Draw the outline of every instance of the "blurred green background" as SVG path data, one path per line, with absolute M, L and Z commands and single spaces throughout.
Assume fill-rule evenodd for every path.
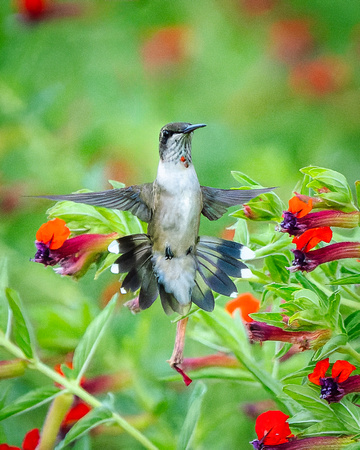
M 279 186 L 278 193 L 286 202 L 298 178 L 298 168 L 312 164 L 332 168 L 345 174 L 351 185 L 359 177 L 360 103 L 360 9 L 358 0 L 204 0 L 190 1 L 128 0 L 68 1 L 20 0 L 14 3 L 4 0 L 0 4 L 0 251 L 8 260 L 10 285 L 19 291 L 36 332 L 43 357 L 50 364 L 63 361 L 109 296 L 115 277 L 109 274 L 94 282 L 90 274 L 77 283 L 29 261 L 35 252 L 34 242 L 36 230 L 45 220 L 49 202 L 23 197 L 27 195 L 68 193 L 84 187 L 95 190 L 110 189 L 107 179 L 116 179 L 130 185 L 153 181 L 158 161 L 158 133 L 162 125 L 172 121 L 203 122 L 209 126 L 196 132 L 193 141 L 193 158 L 201 184 L 225 188 L 237 186 L 229 171 L 238 169 L 265 186 Z M 89 375 L 118 372 L 130 374 L 131 386 L 116 395 L 116 404 L 123 415 L 145 412 L 155 415 L 154 423 L 145 428 L 145 433 L 162 448 L 173 448 L 185 416 L 191 388 L 185 389 L 180 382 L 170 383 L 161 379 L 173 374 L 165 361 L 171 356 L 175 327 L 156 303 L 151 309 L 137 316 L 124 309 L 118 311 L 111 330 L 96 357 Z M 253 421 L 244 415 L 241 405 L 265 397 L 264 393 L 239 383 L 210 380 L 195 440 L 195 448 L 243 448 L 254 436 Z M 2 422 L 0 430 L 1 441 L 19 445 L 26 431 L 35 426 L 42 427 L 46 408 Z M 129 437 L 102 434 L 82 441 L 78 448 L 137 449 Z M 29 372 L 21 380 L 2 382 L 7 402 L 44 382 Z M 216 223 L 202 223 L 202 232 L 218 234 L 234 221 L 227 217 Z M 197 356 L 207 351 L 200 345 L 188 338 L 186 356 Z

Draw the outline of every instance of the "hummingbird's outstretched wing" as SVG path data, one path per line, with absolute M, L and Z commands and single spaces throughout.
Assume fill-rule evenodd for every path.
M 203 205 L 202 214 L 210 220 L 216 220 L 223 216 L 226 212 L 228 207 L 233 206 L 240 205 L 254 198 L 263 193 L 267 193 L 275 188 L 267 188 L 243 190 L 239 189 L 220 189 L 203 186 L 201 188 L 203 199 Z
M 141 185 L 135 185 L 123 188 L 104 191 L 99 192 L 79 193 L 64 195 L 41 195 L 37 197 L 58 201 L 72 201 L 78 203 L 82 203 L 90 205 L 122 210 L 125 211 L 129 211 L 141 220 L 145 222 L 149 222 L 151 218 L 151 209 L 152 199 L 153 183 L 148 183 Z

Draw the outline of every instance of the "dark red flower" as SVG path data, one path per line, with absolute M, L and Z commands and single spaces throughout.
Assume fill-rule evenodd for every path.
M 254 320 L 248 315 L 252 313 L 256 313 L 260 307 L 260 301 L 254 297 L 251 293 L 243 293 L 233 300 L 226 303 L 225 309 L 228 313 L 232 315 L 236 309 L 240 310 L 241 316 L 244 322 L 251 322 Z
M 308 375 L 309 381 L 321 387 L 321 393 L 320 397 L 326 399 L 330 403 L 340 401 L 346 394 L 360 391 L 360 375 L 350 376 L 353 371 L 357 368 L 347 361 L 341 360 L 336 361 L 332 367 L 331 376 L 326 376 L 326 373 L 330 366 L 329 358 L 317 362 L 317 363 L 312 373 Z
M 360 242 L 341 242 L 339 243 L 332 244 L 325 247 L 310 251 L 305 251 L 297 249 L 292 251 L 294 254 L 294 259 L 291 267 L 288 268 L 292 273 L 299 270 L 309 272 L 315 269 L 318 265 L 337 260 L 349 258 L 360 258 Z M 302 241 L 299 245 L 303 245 Z
M 301 351 L 311 349 L 317 349 L 330 339 L 331 335 L 331 330 L 323 329 L 312 331 L 296 331 L 283 329 L 263 322 L 251 321 L 253 322 L 246 323 L 246 327 L 250 341 L 256 341 L 260 342 L 269 341 L 273 341 L 286 342 L 298 345 Z
M 291 432 L 289 425 L 287 422 L 289 416 L 280 411 L 275 410 L 274 412 L 270 410 L 262 414 L 257 418 L 255 426 L 255 431 L 260 442 L 265 445 L 275 445 L 282 444 L 288 442 L 294 436 Z

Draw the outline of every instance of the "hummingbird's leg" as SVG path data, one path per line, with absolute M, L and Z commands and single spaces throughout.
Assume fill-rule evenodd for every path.
M 173 252 L 172 252 L 170 247 L 168 245 L 165 250 L 165 259 L 168 260 L 173 258 L 174 256 Z
M 188 320 L 188 317 L 180 320 L 177 324 L 177 328 L 176 332 L 175 343 L 172 355 L 168 362 L 172 368 L 182 375 L 184 382 L 188 386 L 192 381 L 179 366 L 183 361 L 183 357 L 185 342 L 185 338 L 186 328 Z

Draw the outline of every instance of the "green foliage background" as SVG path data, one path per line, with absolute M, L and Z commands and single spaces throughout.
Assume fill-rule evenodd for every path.
M 88 325 L 100 310 L 103 291 L 115 278 L 109 274 L 94 282 L 91 273 L 77 283 L 29 261 L 34 253 L 35 232 L 44 221 L 49 202 L 19 196 L 47 193 L 67 193 L 84 187 L 95 190 L 109 188 L 108 175 L 130 184 L 152 181 L 155 176 L 158 158 L 157 138 L 160 127 L 171 121 L 205 122 L 208 127 L 195 133 L 193 156 L 201 184 L 224 188 L 236 185 L 230 174 L 230 170 L 239 170 L 267 186 L 279 186 L 277 192 L 286 202 L 298 178 L 298 169 L 311 164 L 332 168 L 345 174 L 351 184 L 358 177 L 360 130 L 360 8 L 357 0 L 308 0 L 278 1 L 266 12 L 256 15 L 249 12 L 251 1 L 209 0 L 170 2 L 155 0 L 124 1 L 120 0 L 79 1 L 81 15 L 29 23 L 20 21 L 9 1 L 0 2 L 0 209 L 0 253 L 7 257 L 11 287 L 19 291 L 44 357 L 50 363 L 63 361 L 66 353 L 72 351 Z M 192 387 L 185 389 L 181 383 L 162 381 L 173 374 L 166 363 L 171 354 L 175 328 L 156 303 L 151 309 L 137 316 L 124 309 L 117 312 L 87 375 L 117 372 L 130 374 L 132 385 L 115 396 L 116 406 L 122 414 L 132 414 L 147 410 L 156 417 L 146 434 L 164 448 L 173 448 L 184 421 Z M 295 90 L 288 81 L 292 65 L 281 62 L 274 51 L 271 30 L 280 21 L 299 18 L 310 21 L 314 45 L 305 60 L 329 55 L 340 59 L 349 72 L 346 81 L 327 95 L 311 95 Z M 255 385 L 244 382 L 209 380 L 197 431 L 197 448 L 240 448 L 254 437 L 253 422 L 243 414 L 240 405 L 266 397 Z M 158 30 L 171 26 L 183 27 L 187 34 L 183 59 L 151 71 L 144 61 L 144 45 Z M 46 408 L 41 408 L 0 423 L 0 437 L 10 443 L 19 445 L 26 431 L 43 423 Z M 138 448 L 126 434 L 119 436 L 101 435 L 84 439 L 78 448 Z M 1 382 L 2 398 L 8 402 L 44 382 L 28 373 L 14 385 L 11 381 Z M 232 221 L 226 218 L 218 223 L 203 223 L 202 232 L 217 234 Z M 186 356 L 197 356 L 208 351 L 188 338 Z

